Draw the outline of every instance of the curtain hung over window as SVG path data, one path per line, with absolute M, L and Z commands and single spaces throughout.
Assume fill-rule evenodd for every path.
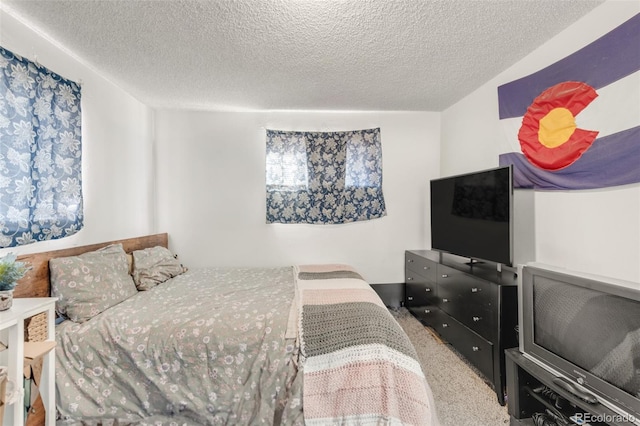
M 380 128 L 342 132 L 302 132 L 267 130 L 266 141 L 266 223 L 291 223 L 336 224 L 380 218 L 387 214 L 382 190 L 382 154 L 380 138 Z
M 49 70 L 0 47 L 0 247 L 10 247 L 45 240 L 62 238 L 76 233 L 83 225 L 83 204 L 81 182 L 81 99 L 80 87 L 74 82 L 63 78 Z

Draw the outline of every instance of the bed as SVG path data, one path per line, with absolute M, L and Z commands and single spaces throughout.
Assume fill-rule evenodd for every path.
M 65 317 L 56 327 L 56 400 L 58 424 L 85 425 L 165 424 L 186 425 L 242 424 L 322 425 L 329 424 L 438 424 L 433 399 L 412 344 L 371 287 L 349 265 L 301 265 L 265 268 L 185 268 L 169 253 L 166 233 L 20 257 L 34 266 L 17 296 L 59 296 L 57 310 Z M 83 288 L 106 293 L 86 304 Z M 115 264 L 119 278 L 107 279 Z M 88 261 L 97 257 L 99 266 Z

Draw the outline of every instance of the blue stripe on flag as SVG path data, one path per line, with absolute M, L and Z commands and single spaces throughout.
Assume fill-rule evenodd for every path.
M 563 59 L 533 74 L 508 83 L 498 87 L 499 105 L 499 115 L 500 119 L 523 116 L 529 106 L 538 95 L 548 88 L 563 81 L 580 81 L 588 84 L 596 89 L 606 86 L 628 75 L 640 70 L 640 15 L 639 13 L 621 25 L 597 40 Z
M 591 189 L 635 183 L 640 182 L 640 125 L 626 130 L 604 137 L 596 139 L 590 149 L 585 152 L 578 161 L 563 169 L 554 172 L 550 172 L 539 168 L 530 163 L 521 153 L 506 153 L 499 156 L 499 166 L 514 165 L 513 170 L 514 186 L 518 188 L 557 189 Z

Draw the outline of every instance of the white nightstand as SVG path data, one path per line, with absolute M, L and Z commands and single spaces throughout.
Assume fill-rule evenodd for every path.
M 0 365 L 8 365 L 8 378 L 15 383 L 16 390 L 23 393 L 24 337 L 24 320 L 42 312 L 47 312 L 47 340 L 55 341 L 55 302 L 58 298 L 50 297 L 40 298 L 14 298 L 12 307 L 8 310 L 0 311 L 0 333 L 1 339 L 8 347 Z M 46 425 L 51 426 L 55 425 L 56 412 L 55 407 L 55 349 L 44 355 L 44 359 L 41 383 L 39 387 L 46 413 Z M 24 425 L 24 410 L 23 397 L 13 404 L 5 407 L 4 425 Z

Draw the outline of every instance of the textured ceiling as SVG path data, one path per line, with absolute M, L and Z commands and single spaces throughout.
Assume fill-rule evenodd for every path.
M 600 4 L 603 0 L 224 0 L 201 1 L 0 0 L 3 9 L 63 46 L 87 64 L 146 104 L 157 107 L 233 110 L 340 110 L 441 111 L 493 78 Z

